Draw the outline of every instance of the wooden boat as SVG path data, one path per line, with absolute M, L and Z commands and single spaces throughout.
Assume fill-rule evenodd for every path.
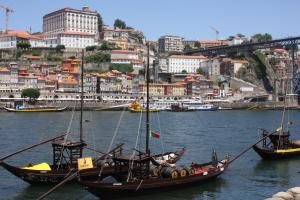
M 165 167 L 161 167 L 161 169 L 156 176 L 154 173 L 146 177 L 142 177 L 144 174 L 138 178 L 138 176 L 134 176 L 134 178 L 126 182 L 126 177 L 122 179 L 120 177 L 113 179 L 113 181 L 108 182 L 104 179 L 101 181 L 92 181 L 80 180 L 79 183 L 83 185 L 88 191 L 102 199 L 110 199 L 120 197 L 137 196 L 157 192 L 168 190 L 181 189 L 188 186 L 198 184 L 205 183 L 209 181 L 214 179 L 224 172 L 228 165 L 228 160 L 218 161 L 216 166 L 212 162 L 200 164 L 192 164 L 188 171 L 184 168 L 179 171 L 177 171 L 172 168 Z M 149 161 L 146 156 L 146 158 L 138 159 L 134 161 L 135 166 L 143 165 Z M 132 161 L 120 158 L 116 158 L 116 161 L 122 162 L 128 164 L 130 164 Z M 168 175 L 162 172 L 170 170 L 170 172 Z M 138 171 L 137 169 L 134 171 Z
M 113 164 L 115 167 L 115 174 L 101 180 L 92 181 L 82 180 L 81 175 L 79 171 L 79 183 L 85 187 L 88 191 L 102 199 L 111 199 L 119 197 L 137 196 L 155 192 L 160 192 L 165 190 L 180 189 L 188 186 L 207 182 L 214 179 L 224 172 L 230 162 L 228 158 L 223 159 L 222 161 L 218 161 L 215 150 L 212 155 L 212 161 L 210 162 L 200 164 L 194 163 L 187 167 L 178 168 L 175 164 L 170 164 L 162 162 L 158 162 L 151 156 L 149 146 L 149 134 L 150 132 L 149 115 L 149 62 L 148 60 L 147 70 L 147 104 L 146 127 L 146 149 L 144 153 L 139 151 L 139 154 L 130 157 L 122 155 L 113 157 Z M 122 174 L 124 168 L 128 170 L 128 174 L 126 176 Z M 148 58 L 149 60 L 149 44 L 148 46 Z
M 284 127 L 286 107 L 286 105 L 288 97 L 293 97 L 293 95 L 287 95 L 287 91 L 289 87 L 289 83 L 292 79 L 288 80 L 287 79 L 286 90 L 285 88 L 284 108 L 282 114 L 280 127 L 275 131 L 271 134 L 266 130 L 262 128 L 262 135 L 264 139 L 262 141 L 262 146 L 256 145 L 253 146 L 254 151 L 258 153 L 263 159 L 284 159 L 299 156 L 300 158 L 300 140 L 294 141 L 290 140 L 290 135 L 289 126 L 293 125 L 292 124 L 292 121 L 288 121 L 286 127 Z M 268 137 L 264 137 L 269 134 L 270 134 Z M 287 130 L 284 129 L 287 128 Z
M 37 106 L 32 106 L 34 107 L 24 107 L 16 109 L 13 108 L 3 107 L 6 111 L 11 112 L 61 112 L 66 110 L 68 108 L 66 107 L 51 107 L 39 106 L 41 107 Z
M 289 139 L 290 135 L 289 132 L 286 132 L 280 133 L 280 131 L 276 131 L 276 133 L 266 138 L 262 141 L 262 146 L 255 145 L 253 148 L 263 159 L 284 159 L 299 156 L 300 158 L 300 142 L 299 140 L 295 141 L 293 141 Z M 265 136 L 268 132 L 264 129 L 262 135 Z
M 83 110 L 83 84 L 81 84 L 81 94 L 80 117 L 80 137 L 79 141 L 71 141 L 67 140 L 67 134 L 54 140 L 47 140 L 52 143 L 53 160 L 51 166 L 47 163 L 31 164 L 22 167 L 18 166 L 14 166 L 4 162 L 4 159 L 0 159 L 0 165 L 7 170 L 16 176 L 20 178 L 26 182 L 30 184 L 43 184 L 45 185 L 56 184 L 64 180 L 67 176 L 71 174 L 78 169 L 78 159 L 82 159 L 83 151 L 87 146 L 83 139 L 83 128 L 82 124 Z M 114 168 L 111 164 L 110 157 L 105 155 L 110 154 L 114 156 L 121 155 L 123 150 L 121 145 L 119 145 L 111 151 L 103 155 L 99 158 L 92 159 L 92 167 L 88 169 L 81 170 L 82 178 L 85 180 L 98 179 L 99 170 L 103 168 L 102 178 L 114 172 Z M 173 152 L 168 152 L 163 154 L 159 154 L 153 157 L 158 161 L 163 160 L 167 162 L 173 163 L 179 160 L 186 150 L 184 149 Z M 83 63 L 82 61 L 81 78 L 81 83 L 83 83 Z M 39 146 L 34 144 L 32 147 Z M 127 172 L 126 167 L 123 171 Z M 73 179 L 68 182 L 75 180 L 77 179 Z M 102 161 L 106 158 L 105 162 Z M 39 144 L 44 144 L 44 142 Z
M 142 112 L 146 112 L 146 109 L 142 107 L 140 103 L 135 101 L 136 102 L 134 102 L 128 106 L 128 109 L 132 112 L 140 112 L 138 113 Z M 149 112 L 158 112 L 161 110 L 157 109 L 151 108 L 153 109 L 149 109 Z
M 64 144 L 64 149 L 63 160 L 67 160 L 70 162 L 68 164 L 64 162 L 62 163 L 58 163 L 60 155 L 60 151 L 61 145 L 63 141 L 59 140 L 52 143 L 54 153 L 53 164 L 49 165 L 48 163 L 30 164 L 27 166 L 14 166 L 4 162 L 0 162 L 0 165 L 8 171 L 13 174 L 17 177 L 30 184 L 35 185 L 40 185 L 42 184 L 47 185 L 61 183 L 66 177 L 77 169 L 77 163 L 78 155 L 72 154 L 73 159 L 69 158 L 68 154 L 80 150 L 87 144 L 80 142 Z M 81 170 L 81 179 L 86 180 L 94 180 L 98 179 L 99 172 L 103 164 L 104 156 L 102 158 L 98 158 L 93 159 L 93 168 Z M 167 152 L 163 154 L 154 155 L 153 159 L 157 162 L 176 163 L 182 156 L 185 152 L 184 148 L 174 152 Z M 114 174 L 115 170 L 110 157 L 105 162 L 101 176 L 102 178 Z M 115 155 L 122 155 L 122 144 L 119 145 L 110 152 L 110 154 Z M 127 173 L 128 169 L 124 167 L 122 172 L 117 172 L 120 174 Z M 74 176 L 74 179 L 70 180 L 69 182 L 77 181 Z

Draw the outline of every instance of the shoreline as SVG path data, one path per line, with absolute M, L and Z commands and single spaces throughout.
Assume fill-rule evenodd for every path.
M 234 103 L 220 103 L 215 105 L 219 107 L 218 111 L 239 110 L 247 110 L 251 111 L 256 110 L 281 110 L 285 107 L 282 102 L 274 102 L 270 103 L 268 102 L 236 102 Z M 85 111 L 117 111 L 128 110 L 127 104 L 125 103 L 115 103 L 95 102 L 86 102 L 83 109 Z M 75 104 L 71 103 L 61 102 L 63 103 L 49 103 L 45 105 L 49 106 L 62 107 L 67 107 L 66 111 L 71 111 L 74 109 L 74 105 Z M 286 108 L 290 110 L 300 110 L 300 106 L 298 105 L 287 106 Z M 8 112 L 3 108 L 4 106 L 9 104 L 6 104 L 2 102 L 0 102 L 0 112 Z M 76 112 L 80 110 L 79 105 L 75 107 Z M 193 111 L 196 112 L 202 112 L 200 111 Z

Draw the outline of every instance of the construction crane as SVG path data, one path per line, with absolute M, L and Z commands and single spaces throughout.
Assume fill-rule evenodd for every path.
M 216 35 L 216 39 L 217 41 L 219 37 L 218 37 L 220 32 L 215 28 L 211 26 L 209 27 L 214 31 L 215 31 Z
M 5 6 L 1 4 L 0 3 L 0 7 L 4 9 L 6 13 L 5 14 L 5 20 L 4 25 L 5 23 L 4 29 L 4 33 L 7 33 L 8 29 L 8 23 L 9 13 L 13 13 L 15 11 L 11 9 L 6 6 Z

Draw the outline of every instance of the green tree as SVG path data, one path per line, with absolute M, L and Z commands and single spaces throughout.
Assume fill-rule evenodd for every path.
M 109 70 L 117 70 L 123 73 L 130 72 L 134 71 L 133 70 L 133 68 L 132 64 L 123 64 L 115 63 L 111 63 L 109 67 Z
M 86 51 L 94 51 L 95 50 L 97 46 L 95 45 L 91 46 L 87 46 L 86 48 Z
M 182 70 L 182 73 L 185 74 L 187 73 L 187 70 Z
M 63 49 L 64 51 L 65 47 L 64 45 L 57 45 L 56 48 L 55 48 L 57 53 L 61 53 L 62 51 Z
M 111 59 L 110 54 L 104 54 L 100 52 L 97 53 L 93 55 L 86 56 L 85 60 L 86 60 L 87 63 L 97 63 L 110 62 Z
M 41 51 L 32 51 L 31 55 L 32 54 L 34 56 L 41 56 L 42 55 Z
M 114 28 L 116 28 L 125 29 L 126 27 L 126 23 L 120 19 L 116 19 L 114 23 Z
M 30 88 L 25 88 L 27 89 L 23 89 L 21 95 L 22 98 L 28 97 L 30 100 L 28 101 L 32 102 L 35 102 L 36 100 L 37 99 L 38 99 L 40 95 L 40 91 L 38 89 Z
M 17 49 L 29 49 L 31 46 L 32 45 L 28 42 L 17 42 Z
M 271 35 L 267 33 L 263 34 L 259 33 L 254 35 L 250 38 L 253 40 L 257 40 L 259 42 L 272 40 L 272 35 Z
M 98 23 L 98 25 L 97 23 L 99 33 L 102 32 L 103 26 L 103 20 L 100 14 L 101 13 L 97 13 Z
M 205 75 L 205 74 L 204 70 L 200 67 L 197 69 L 197 73 L 200 74 Z
M 201 46 L 200 42 L 196 41 L 194 44 L 194 47 L 199 48 L 201 48 Z
M 188 44 L 186 44 L 184 48 L 184 51 L 192 49 L 192 47 Z

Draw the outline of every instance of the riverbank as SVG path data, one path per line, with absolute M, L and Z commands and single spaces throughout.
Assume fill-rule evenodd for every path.
M 284 108 L 284 103 L 282 102 L 235 102 L 233 103 L 220 103 L 216 104 L 220 109 L 221 110 L 280 110 Z M 84 108 L 82 108 L 86 111 L 112 111 L 127 110 L 127 108 L 129 104 L 127 103 L 118 103 L 96 102 L 85 102 L 84 104 Z M 54 102 L 46 104 L 48 106 L 65 107 L 70 111 L 74 109 L 76 110 L 80 110 L 80 106 L 79 102 L 75 103 L 77 105 L 74 105 L 74 102 Z M 298 105 L 290 105 L 292 106 L 287 106 L 288 109 L 298 110 L 299 109 L 300 111 L 300 106 Z M 0 112 L 6 110 L 2 107 L 4 107 L 10 104 L 8 104 L 3 102 L 0 102 Z

